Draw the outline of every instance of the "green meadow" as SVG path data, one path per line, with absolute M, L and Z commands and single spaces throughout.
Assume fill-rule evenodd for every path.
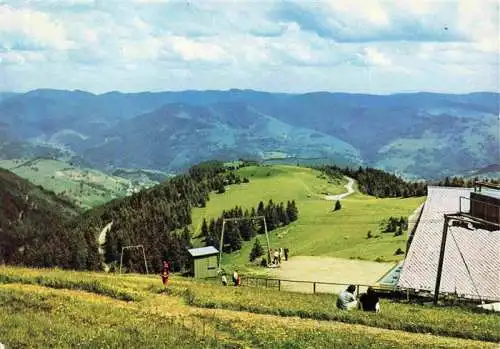
M 357 310 L 346 312 L 335 308 L 335 296 L 298 294 L 268 289 L 224 287 L 217 284 L 202 282 L 173 275 L 166 293 L 158 276 L 129 275 L 66 271 L 54 269 L 32 269 L 0 266 L 0 341 L 8 348 L 124 348 L 306 348 L 494 348 L 499 339 L 498 314 L 457 307 L 438 308 L 382 300 L 381 314 L 368 314 Z
M 345 192 L 346 179 L 328 180 L 319 171 L 307 168 L 281 165 L 271 166 L 251 166 L 240 169 L 237 173 L 250 179 L 250 183 L 230 186 L 224 194 L 211 194 L 210 199 L 205 208 L 197 208 L 193 210 L 193 228 L 195 235 L 199 232 L 203 218 L 209 219 L 219 216 L 223 210 L 229 209 L 237 205 L 246 208 L 256 207 L 260 200 L 267 202 L 270 198 L 275 202 L 295 200 L 299 211 L 299 217 L 297 221 L 285 227 L 279 228 L 270 234 L 270 247 L 289 247 L 291 255 L 322 256 L 390 262 L 401 260 L 402 256 L 393 254 L 398 248 L 405 249 L 407 234 L 395 237 L 393 233 L 382 233 L 380 227 L 381 222 L 391 216 L 409 216 L 425 199 L 424 197 L 410 198 L 396 198 L 380 199 L 357 192 L 341 200 L 342 210 L 332 211 L 335 202 L 325 200 L 325 194 L 335 195 Z M 253 242 L 245 242 L 241 251 L 223 256 L 223 264 L 242 268 L 251 268 L 248 258 Z M 258 235 L 264 247 L 267 244 L 263 235 Z M 370 229 L 374 237 L 367 239 L 367 233 Z M 201 241 L 195 241 L 199 246 Z

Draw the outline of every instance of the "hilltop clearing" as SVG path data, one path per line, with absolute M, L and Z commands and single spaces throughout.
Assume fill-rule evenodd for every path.
M 385 232 L 385 221 L 390 217 L 407 217 L 424 201 L 424 197 L 398 198 L 390 198 L 380 199 L 356 192 L 340 200 L 342 208 L 334 212 L 335 202 L 325 200 L 325 196 L 345 193 L 346 178 L 339 176 L 335 178 L 325 175 L 317 170 L 292 166 L 275 165 L 273 166 L 250 166 L 239 169 L 238 173 L 250 178 L 250 183 L 232 186 L 222 194 L 211 194 L 206 207 L 193 209 L 193 223 L 195 232 L 199 232 L 202 220 L 217 217 L 224 211 L 239 205 L 244 209 L 254 207 L 261 201 L 266 202 L 270 199 L 277 201 L 295 200 L 299 212 L 297 221 L 270 234 L 270 243 L 272 248 L 289 247 L 291 256 L 327 256 L 350 259 L 359 259 L 392 262 L 401 260 L 402 255 L 394 255 L 397 249 L 405 249 L 407 235 L 404 230 L 396 236 L 395 232 Z M 249 255 L 254 241 L 244 242 L 240 251 L 223 255 L 223 263 L 225 267 L 252 268 L 258 272 L 249 261 Z M 257 235 L 263 247 L 267 245 L 264 235 Z M 368 238 L 369 230 L 372 237 Z

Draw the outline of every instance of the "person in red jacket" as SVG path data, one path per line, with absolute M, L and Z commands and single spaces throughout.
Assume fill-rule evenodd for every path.
M 163 270 L 161 275 L 163 284 L 164 284 L 165 288 L 167 288 L 169 273 L 169 265 L 167 261 L 165 261 L 167 260 L 163 261 Z

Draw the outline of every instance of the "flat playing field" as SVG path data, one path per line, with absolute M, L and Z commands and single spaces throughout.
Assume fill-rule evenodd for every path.
M 316 292 L 325 293 L 336 293 L 340 292 L 346 288 L 348 284 L 357 284 L 372 285 L 388 271 L 393 267 L 395 263 L 383 263 L 327 257 L 309 256 L 296 256 L 286 261 L 282 261 L 280 267 L 270 270 L 270 276 L 284 280 L 298 280 L 315 282 L 326 282 L 346 284 L 347 285 L 328 285 L 316 284 Z M 313 292 L 313 285 L 309 283 L 283 282 L 281 284 L 284 290 L 309 293 Z M 361 287 L 359 291 L 364 292 L 367 287 Z

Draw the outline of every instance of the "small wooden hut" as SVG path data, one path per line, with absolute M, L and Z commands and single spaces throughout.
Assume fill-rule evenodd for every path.
M 191 274 L 196 278 L 204 278 L 215 277 L 217 276 L 218 256 L 219 251 L 215 247 L 211 246 L 206 247 L 189 249 L 188 251 L 191 257 Z

